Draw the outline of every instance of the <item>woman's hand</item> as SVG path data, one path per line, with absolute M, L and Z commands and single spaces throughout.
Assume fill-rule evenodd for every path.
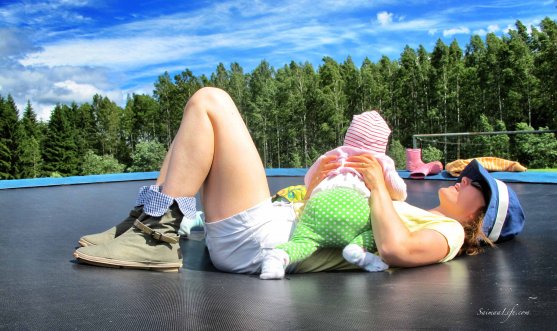
M 369 154 L 360 154 L 362 155 L 351 156 L 347 158 L 345 165 L 346 166 L 354 169 L 360 173 L 367 188 L 371 191 L 378 189 L 386 188 L 384 177 L 383 169 L 380 163 L 373 155 Z
M 313 190 L 322 180 L 326 178 L 329 172 L 335 170 L 341 166 L 341 164 L 338 160 L 338 156 L 331 155 L 323 157 L 318 165 L 316 170 L 313 176 L 310 180 L 310 182 L 307 188 L 306 196 L 306 200 L 309 198 Z

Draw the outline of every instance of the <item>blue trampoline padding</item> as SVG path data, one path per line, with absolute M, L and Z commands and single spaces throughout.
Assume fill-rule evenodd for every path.
M 305 176 L 305 175 L 308 170 L 308 168 L 267 168 L 266 171 L 266 175 L 269 177 L 301 177 Z
M 158 176 L 159 172 L 137 172 L 135 173 L 126 173 L 67 177 L 57 178 L 42 178 L 28 179 L 6 180 L 0 180 L 0 189 L 24 188 L 33 187 L 51 186 L 113 182 L 126 181 L 155 180 Z M 557 184 L 557 172 L 492 172 L 493 177 L 506 182 L 540 183 Z M 265 174 L 269 177 L 304 177 L 308 168 L 267 168 Z M 445 170 L 439 174 L 425 177 L 429 180 L 456 180 L 456 178 L 451 176 Z M 401 177 L 406 179 L 410 179 L 410 172 L 406 171 L 398 171 Z
M 137 172 L 135 173 L 124 173 L 99 175 L 75 176 L 56 178 L 39 178 L 27 179 L 5 180 L 0 180 L 0 189 L 23 188 L 33 187 L 54 186 L 64 185 L 85 184 L 111 182 L 149 180 L 156 180 L 160 172 Z M 265 170 L 268 177 L 297 177 L 304 176 L 308 169 L 304 168 L 269 168 Z
M 157 172 L 137 172 L 135 173 L 122 173 L 98 175 L 76 176 L 53 178 L 48 177 L 46 178 L 21 179 L 11 180 L 0 180 L 0 189 L 17 188 L 37 187 L 82 184 L 125 181 L 146 180 L 156 179 L 159 173 Z
M 557 172 L 529 171 L 524 172 L 489 172 L 495 178 L 505 182 L 537 183 L 548 184 L 557 184 Z M 436 175 L 428 176 L 424 179 L 441 180 L 455 180 L 458 178 L 451 176 L 447 171 L 443 171 Z M 401 177 L 405 179 L 410 179 L 410 171 L 403 171 L 399 170 L 398 172 Z

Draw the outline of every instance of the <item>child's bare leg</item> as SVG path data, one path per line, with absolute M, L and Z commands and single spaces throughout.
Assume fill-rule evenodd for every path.
M 203 197 L 207 222 L 223 219 L 258 204 L 270 196 L 269 190 L 262 162 L 247 128 L 230 96 L 220 89 L 212 88 L 203 88 L 194 94 L 187 103 L 181 125 L 163 165 L 158 183 L 163 185 L 163 193 L 173 197 L 193 196 L 204 186 Z

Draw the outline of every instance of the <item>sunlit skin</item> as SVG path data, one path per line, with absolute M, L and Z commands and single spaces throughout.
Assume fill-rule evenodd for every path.
M 479 189 L 471 185 L 472 180 L 467 177 L 463 177 L 460 183 L 439 189 L 438 193 L 439 201 L 439 206 L 429 211 L 452 218 L 464 225 L 476 218 L 481 209 L 485 207 L 486 203 L 482 193 Z
M 440 262 L 449 252 L 449 247 L 445 237 L 437 231 L 429 229 L 424 229 L 411 232 L 406 227 L 395 209 L 389 192 L 385 183 L 382 168 L 379 162 L 370 153 L 348 157 L 344 165 L 356 169 L 362 176 L 364 182 L 371 193 L 370 199 L 371 221 L 376 245 L 383 261 L 391 266 L 406 267 L 420 266 Z M 439 191 L 440 205 L 429 212 L 446 216 L 458 220 L 462 225 L 476 218 L 485 204 L 481 191 L 472 186 L 470 178 L 463 178 L 462 182 Z M 308 192 L 332 169 L 338 168 L 339 164 L 334 158 L 323 162 L 322 169 L 316 173 L 316 178 L 310 181 Z
M 458 221 L 463 225 L 475 219 L 486 204 L 483 194 L 478 188 L 471 185 L 472 180 L 464 176 L 460 182 L 448 187 L 441 188 L 438 192 L 439 202 L 438 206 L 429 211 L 433 213 L 449 217 Z M 318 175 L 313 178 L 308 188 L 308 197 L 318 183 L 325 177 L 328 172 L 337 168 L 341 165 L 337 160 L 337 156 L 329 156 L 324 158 L 316 172 Z M 347 165 L 355 167 L 350 164 Z

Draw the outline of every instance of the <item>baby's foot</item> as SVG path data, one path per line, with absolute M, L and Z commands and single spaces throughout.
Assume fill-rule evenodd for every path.
M 349 262 L 357 265 L 363 269 L 370 272 L 376 272 L 385 270 L 390 267 L 382 261 L 380 257 L 374 254 L 367 252 L 361 247 L 356 244 L 348 244 L 343 250 L 343 257 Z
M 185 216 L 182 220 L 178 232 L 179 235 L 187 237 L 190 237 L 191 231 L 192 228 L 197 227 L 203 227 L 204 225 L 204 213 L 200 211 L 196 211 L 196 217 L 193 219 L 187 219 Z
M 376 272 L 383 271 L 389 268 L 389 266 L 383 262 L 381 258 L 379 256 L 369 252 L 365 252 L 365 257 L 361 266 L 363 269 L 369 272 Z
M 263 258 L 261 274 L 260 275 L 260 279 L 268 280 L 269 279 L 280 279 L 284 278 L 285 274 L 285 268 L 288 263 L 289 258 L 285 251 L 278 249 L 274 249 L 267 252 Z

